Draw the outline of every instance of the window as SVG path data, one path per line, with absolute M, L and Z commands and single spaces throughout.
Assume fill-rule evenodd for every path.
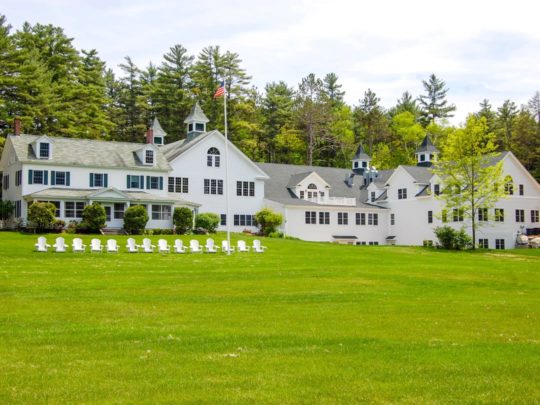
M 15 213 L 15 218 L 20 218 L 22 214 L 22 205 L 21 200 L 17 200 L 16 202 L 15 200 L 15 208 L 14 215 Z
M 195 130 L 197 131 L 204 132 L 204 124 L 202 123 L 195 123 Z
M 338 225 L 348 225 L 348 213 L 346 212 L 338 212 Z
M 46 142 L 41 142 L 39 145 L 39 158 L 42 159 L 49 159 L 50 155 L 50 144 Z
M 223 194 L 223 180 L 215 179 L 204 179 L 204 194 L 221 195 Z
M 435 184 L 433 188 L 433 191 L 435 195 L 440 195 L 440 186 L 439 184 Z
M 254 182 L 242 181 L 237 181 L 237 196 L 252 196 L 252 198 L 255 194 L 255 184 Z
M 207 166 L 210 167 L 214 166 L 215 167 L 220 167 L 220 153 L 218 149 L 214 147 L 213 147 L 208 150 L 207 155 Z
M 370 241 L 368 244 L 368 245 L 372 246 L 376 246 L 380 244 L 376 241 Z
M 65 202 L 64 205 L 64 217 L 69 218 L 82 218 L 82 214 L 84 209 L 85 203 L 83 202 Z
M 420 162 L 424 162 L 425 160 L 425 156 L 426 155 L 422 154 L 420 156 Z
M 300 199 L 304 199 L 305 193 L 304 191 L 300 191 Z
M 524 210 L 522 209 L 516 209 L 515 212 L 515 221 L 518 222 L 525 222 L 525 217 Z
M 188 131 L 191 132 L 193 131 L 193 125 L 191 122 L 188 126 Z
M 395 225 L 395 214 L 392 213 L 390 216 L 390 225 Z
M 2 187 L 5 191 L 6 190 L 9 188 L 9 174 L 7 174 L 3 176 L 3 180 Z
M 305 211 L 305 223 L 308 224 L 316 224 L 316 212 L 314 211 Z
M 525 185 L 521 184 L 519 186 L 519 195 L 522 196 L 524 195 L 524 186 Z
M 163 188 L 163 177 L 157 176 L 146 176 L 146 189 L 157 190 L 162 190 Z
M 153 165 L 154 163 L 154 151 L 152 150 L 146 150 L 145 153 L 145 164 L 149 165 Z
M 234 216 L 234 225 L 237 226 L 255 226 L 254 215 L 249 215 L 237 214 L 235 215 Z
M 22 183 L 22 170 L 18 170 L 17 172 L 16 170 L 15 181 L 15 186 L 20 186 Z
M 44 170 L 29 170 L 29 184 L 39 184 L 48 185 L 48 171 Z
M 226 226 L 227 223 L 226 218 L 226 214 L 221 214 L 220 217 L 220 225 L 222 226 Z
M 398 189 L 398 199 L 407 199 L 407 189 L 405 188 L 401 188 L 403 189 Z
M 90 173 L 90 187 L 108 187 L 108 174 L 106 173 Z M 132 187 L 135 188 L 139 188 L 137 187 Z M 137 176 L 132 176 L 135 177 Z
M 371 201 L 375 201 L 376 197 L 376 193 L 375 192 L 371 192 Z
M 531 222 L 534 223 L 538 223 L 539 221 L 539 210 L 531 210 Z
M 319 224 L 330 224 L 330 217 L 329 212 L 319 212 Z
M 428 223 L 433 223 L 433 211 L 429 210 L 427 213 L 428 217 Z
M 154 144 L 158 145 L 162 145 L 163 143 L 163 138 L 161 137 L 154 137 Z
M 115 203 L 114 206 L 114 219 L 123 219 L 124 217 L 125 204 L 123 203 Z
M 366 225 L 366 214 L 364 213 L 356 213 L 356 225 Z
M 509 195 L 513 195 L 514 193 L 513 181 L 511 176 L 506 176 L 504 180 L 505 181 L 504 190 L 505 194 Z
M 169 177 L 168 180 L 168 192 L 184 193 L 188 193 L 189 191 L 189 179 L 186 177 Z
M 464 213 L 463 209 L 453 209 L 453 221 L 456 222 L 463 222 L 464 218 Z
M 58 171 L 51 171 L 51 185 L 60 185 L 69 186 L 70 184 L 70 172 Z
M 478 211 L 478 221 L 488 221 L 488 209 L 486 208 L 479 208 Z
M 478 241 L 478 247 L 482 249 L 488 249 L 489 247 L 488 239 L 486 239 L 480 238 Z
M 358 168 L 359 167 L 359 163 L 360 162 L 356 161 L 354 163 L 354 168 Z
M 495 212 L 495 222 L 504 222 L 504 209 L 497 209 L 496 207 Z
M 378 214 L 376 213 L 368 213 L 368 225 L 372 225 L 377 226 L 378 224 Z
M 495 249 L 505 249 L 505 240 L 503 239 L 495 239 Z
M 152 208 L 152 220 L 170 220 L 171 218 L 171 206 L 169 205 L 154 205 L 153 203 Z
M 54 205 L 56 209 L 55 212 L 55 217 L 59 218 L 61 214 L 60 209 L 60 201 L 40 201 L 38 202 L 45 203 L 50 203 Z
M 144 176 L 132 175 L 127 175 L 127 188 L 130 189 L 143 189 L 144 187 Z

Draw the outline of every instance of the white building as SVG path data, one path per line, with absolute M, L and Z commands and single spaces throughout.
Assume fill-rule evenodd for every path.
M 195 212 L 213 212 L 221 216 L 221 230 L 228 221 L 232 231 L 256 230 L 253 215 L 264 206 L 284 214 L 282 230 L 285 234 L 306 240 L 362 244 L 385 244 L 418 245 L 435 243 L 434 229 L 444 222 L 456 228 L 469 227 L 458 211 L 443 214 L 443 203 L 435 197 L 441 192 L 439 179 L 429 169 L 439 153 L 427 136 L 416 152 L 418 166 L 400 166 L 395 169 L 378 171 L 371 166 L 371 159 L 360 145 L 349 169 L 264 163 L 254 163 L 229 141 L 228 146 L 228 163 L 224 158 L 226 139 L 219 131 L 206 131 L 207 118 L 197 103 L 185 121 L 188 133 L 186 139 L 171 143 L 166 142 L 167 136 L 156 119 L 146 134 L 146 143 L 125 143 L 20 134 L 17 125 L 14 134 L 7 138 L 0 163 L 3 199 L 14 201 L 16 205 L 15 218 L 25 222 L 29 203 L 36 201 L 50 201 L 57 206 L 57 217 L 66 221 L 80 220 L 84 205 L 97 201 L 104 205 L 107 215 L 107 227 L 120 228 L 123 224 L 123 214 L 128 205 L 145 204 L 149 215 L 148 228 L 172 228 L 172 213 L 175 206 L 188 206 Z M 507 177 L 507 198 L 501 199 L 495 208 L 479 214 L 478 242 L 483 246 L 494 248 L 513 248 L 518 232 L 539 234 L 540 186 L 511 152 L 504 152 L 498 158 Z M 227 190 L 231 217 L 226 219 Z

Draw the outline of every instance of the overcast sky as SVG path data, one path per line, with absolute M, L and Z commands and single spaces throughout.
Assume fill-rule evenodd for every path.
M 348 103 L 356 105 L 366 89 L 371 88 L 380 97 L 382 106 L 391 107 L 406 89 L 415 95 L 423 93 L 421 81 L 433 72 L 445 81 L 450 90 L 447 98 L 458 106 L 454 123 L 461 122 L 468 112 L 476 111 L 481 100 L 488 97 L 494 107 L 499 107 L 505 99 L 511 99 L 519 105 L 525 104 L 540 87 L 540 1 L 496 1 L 458 0 L 439 2 L 435 0 L 368 1 L 278 0 L 266 1 L 244 0 L 229 1 L 199 0 L 183 1 L 161 0 L 48 0 L 3 0 L 1 9 L 14 29 L 20 28 L 23 22 L 50 24 L 62 27 L 78 49 L 97 49 L 101 58 L 114 70 L 129 54 L 140 68 L 151 62 L 158 63 L 171 46 L 179 43 L 196 55 L 205 46 L 216 45 L 239 54 L 253 84 L 262 90 L 266 82 L 283 80 L 294 86 L 305 76 L 312 72 L 321 77 L 330 72 L 335 72 L 343 85 Z

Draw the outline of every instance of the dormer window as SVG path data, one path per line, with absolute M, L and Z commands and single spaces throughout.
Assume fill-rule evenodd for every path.
M 163 145 L 163 138 L 161 137 L 154 137 L 154 144 L 157 145 Z
M 153 165 L 154 163 L 154 151 L 152 150 L 146 150 L 145 153 L 145 164 L 149 165 Z
M 214 147 L 213 147 L 208 150 L 207 155 L 207 166 L 210 167 L 220 167 L 220 153 L 218 149 Z
M 205 127 L 203 123 L 196 123 L 195 126 L 195 130 L 197 131 L 204 132 L 204 127 Z
M 41 142 L 39 145 L 39 158 L 42 159 L 49 159 L 50 157 L 50 144 L 46 142 Z

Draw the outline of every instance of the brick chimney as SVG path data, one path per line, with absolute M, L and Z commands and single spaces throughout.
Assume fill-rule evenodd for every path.
M 16 136 L 20 136 L 21 132 L 21 121 L 19 118 L 15 118 L 14 121 L 14 135 Z
M 148 144 L 152 144 L 154 143 L 154 139 L 153 130 L 152 128 L 149 128 L 146 133 L 146 143 Z

